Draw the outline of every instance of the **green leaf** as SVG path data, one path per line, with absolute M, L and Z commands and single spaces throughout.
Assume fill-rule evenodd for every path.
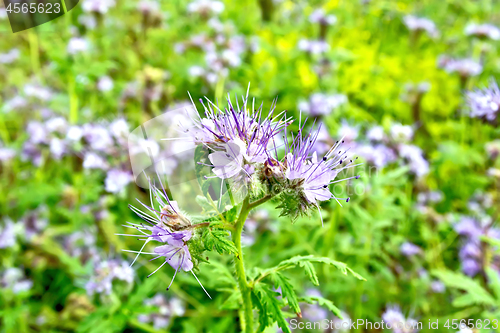
M 239 309 L 241 306 L 242 300 L 241 293 L 238 289 L 234 289 L 229 297 L 224 301 L 220 307 L 222 309 L 232 310 Z
M 203 210 L 203 211 L 208 212 L 214 211 L 214 209 L 206 197 L 199 195 L 197 195 L 195 199 L 195 200 L 198 204 Z
M 437 270 L 430 272 L 435 276 L 441 280 L 446 286 L 465 291 L 465 294 L 456 298 L 452 305 L 458 307 L 484 304 L 485 305 L 496 305 L 496 303 L 492 296 L 477 282 L 469 277 L 461 273 L 458 273 L 447 270 Z
M 360 280 L 367 281 L 362 276 L 355 272 L 344 263 L 336 261 L 326 257 L 315 257 L 314 255 L 304 256 L 299 255 L 283 261 L 276 266 L 268 269 L 263 270 L 259 278 L 259 280 L 270 274 L 274 272 L 291 268 L 297 266 L 306 268 L 306 273 L 309 277 L 311 273 L 310 269 L 311 267 L 311 263 L 323 263 L 331 265 L 339 269 L 342 273 L 346 275 L 350 273 L 355 277 Z M 312 277 L 313 283 L 318 281 L 315 273 Z
M 274 281 L 275 285 L 281 287 L 282 294 L 287 300 L 290 307 L 293 311 L 299 315 L 301 311 L 298 300 L 292 285 L 286 277 L 282 274 L 278 272 L 274 272 L 271 276 L 273 281 Z
M 319 286 L 319 281 L 314 267 L 311 262 L 307 262 L 305 261 L 301 263 L 301 268 L 302 266 L 305 270 L 306 274 L 314 285 L 317 286 Z
M 261 326 L 258 331 L 268 326 L 269 326 L 269 322 L 264 319 L 261 319 L 263 313 L 272 318 L 285 333 L 291 333 L 290 329 L 281 310 L 283 304 L 275 297 L 279 294 L 271 290 L 267 285 L 263 284 L 257 284 L 254 288 L 255 295 L 259 301 L 260 305 L 260 310 L 264 312 L 259 314 L 259 321 L 261 321 Z
M 301 298 L 301 302 L 302 300 L 310 304 L 312 304 L 316 303 L 321 306 L 325 307 L 331 311 L 334 314 L 341 319 L 343 319 L 341 312 L 333 303 L 333 302 L 325 298 L 318 296 L 313 296 L 309 297 L 305 297 Z
M 488 277 L 489 283 L 489 285 L 491 289 L 495 295 L 497 300 L 497 303 L 500 307 L 500 277 L 497 271 L 496 271 L 490 267 L 487 267 L 485 270 Z
M 228 240 L 229 233 L 225 230 L 209 226 L 209 227 L 204 230 L 202 238 L 205 246 L 207 250 L 214 250 L 221 254 L 225 253 L 229 253 L 229 254 L 238 252 L 233 242 L 229 238 Z

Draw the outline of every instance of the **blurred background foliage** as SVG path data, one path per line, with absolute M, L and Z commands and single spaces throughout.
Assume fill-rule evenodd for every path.
M 203 96 L 223 101 L 227 92 L 243 95 L 250 81 L 250 95 L 267 108 L 277 95 L 277 108 L 299 116 L 299 108 L 326 124 L 325 143 L 333 143 L 345 134 L 363 162 L 360 181 L 339 189 L 353 198 L 341 208 L 334 200 L 323 205 L 324 228 L 317 214 L 296 221 L 280 218 L 271 203 L 251 216 L 245 230 L 247 267 L 270 267 L 291 256 L 313 254 L 343 261 L 368 280 L 364 282 L 339 275 L 334 268 L 317 266 L 320 287 L 315 287 L 301 270 L 291 270 L 287 275 L 304 296 L 321 294 L 343 311 L 345 318 L 379 321 L 392 310 L 419 321 L 457 319 L 500 319 L 500 234 L 497 228 L 500 206 L 499 123 L 469 117 L 463 91 L 485 86 L 500 74 L 499 39 L 464 34 L 468 23 L 500 24 L 500 3 L 492 0 L 400 1 L 331 1 L 247 0 L 235 2 L 201 1 L 165 1 L 83 0 L 75 9 L 53 22 L 15 34 L 11 33 L 5 9 L 0 10 L 0 332 L 235 332 L 240 330 L 231 257 L 214 256 L 200 267 L 199 277 L 214 298 L 210 301 L 189 274 L 180 274 L 170 291 L 165 291 L 174 271 L 167 267 L 148 279 L 144 278 L 157 267 L 141 258 L 133 269 L 127 268 L 134 256 L 124 256 L 120 249 L 136 249 L 136 240 L 118 236 L 125 221 L 136 221 L 127 204 L 148 195 L 132 182 L 125 134 L 144 122 L 188 102 L 188 90 L 195 100 Z M 444 69 L 439 60 L 443 56 L 472 59 L 482 67 L 478 74 L 467 67 L 460 72 Z M 436 36 L 405 24 L 407 14 L 428 18 L 435 23 Z M 336 317 L 323 308 L 301 303 L 304 322 Z M 381 142 L 389 151 L 378 151 L 368 133 L 376 126 L 382 126 Z M 346 100 L 330 107 L 327 96 L 346 96 Z M 104 290 L 93 289 L 88 281 L 104 284 Z M 315 113 L 315 108 L 326 108 L 325 112 Z M 437 331 L 459 331 L 442 327 Z M 404 151 L 410 145 L 418 150 Z

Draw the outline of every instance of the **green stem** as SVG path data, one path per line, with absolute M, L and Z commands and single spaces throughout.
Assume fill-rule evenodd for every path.
M 249 204 L 249 200 L 248 196 L 244 199 L 240 213 L 235 225 L 235 230 L 233 234 L 233 240 L 238 252 L 235 256 L 235 261 L 236 275 L 243 302 L 244 317 L 242 323 L 242 328 L 245 327 L 245 333 L 253 333 L 253 316 L 251 294 L 250 288 L 247 281 L 244 267 L 243 254 L 241 244 L 241 236 L 244 224 L 251 208 Z

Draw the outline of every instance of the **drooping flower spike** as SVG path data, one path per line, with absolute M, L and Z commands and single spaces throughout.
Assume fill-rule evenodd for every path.
M 140 254 L 156 255 L 151 261 L 163 257 L 164 261 L 159 267 L 148 276 L 149 277 L 155 273 L 167 263 L 176 271 L 167 290 L 171 287 L 177 273 L 181 269 L 186 272 L 191 272 L 210 299 L 211 298 L 193 271 L 193 264 L 191 255 L 187 244 L 193 235 L 189 229 L 192 225 L 188 218 L 182 214 L 176 202 L 168 199 L 165 193 L 157 188 L 154 184 L 150 183 L 150 191 L 151 207 L 137 200 L 145 208 L 147 213 L 131 205 L 128 206 L 146 223 L 139 224 L 128 222 L 124 227 L 136 229 L 141 234 L 118 234 L 124 236 L 139 236 L 138 240 L 145 241 L 139 251 L 127 250 L 121 250 L 125 252 L 138 253 L 130 266 L 134 264 Z M 156 246 L 152 252 L 145 252 L 144 249 L 149 242 L 157 242 L 161 244 Z M 153 196 L 156 202 L 160 209 L 156 209 L 153 201 Z

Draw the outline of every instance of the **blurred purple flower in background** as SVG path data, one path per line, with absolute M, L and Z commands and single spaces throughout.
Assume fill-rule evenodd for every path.
M 84 53 L 88 51 L 90 47 L 89 43 L 86 39 L 78 37 L 74 37 L 69 40 L 67 47 L 67 51 L 69 55 L 75 55 L 79 53 Z M 97 2 L 99 1 L 95 1 L 93 2 Z
M 499 29 L 495 26 L 491 24 L 481 24 L 471 23 L 466 26 L 464 31 L 466 35 L 471 36 L 473 36 L 481 38 L 488 38 L 492 40 L 499 40 L 500 38 L 500 29 Z
M 461 77 L 466 78 L 478 75 L 482 73 L 483 69 L 482 64 L 472 59 L 467 58 L 461 59 L 453 59 L 448 56 L 444 55 L 438 59 L 438 66 L 443 69 L 449 73 L 458 73 Z
M 118 169 L 112 169 L 107 172 L 107 175 L 105 181 L 105 188 L 107 192 L 114 193 L 118 193 L 122 191 L 132 180 L 132 176 L 130 172 L 131 171 L 127 171 Z
M 415 32 L 425 31 L 431 38 L 435 38 L 439 37 L 439 32 L 436 27 L 435 23 L 429 19 L 417 17 L 413 15 L 406 15 L 403 19 L 404 23 L 410 31 L 417 31 Z
M 20 52 L 18 48 L 13 48 L 11 49 L 5 53 L 0 53 L 0 64 L 10 64 L 17 60 L 19 58 L 20 54 Z
M 124 261 L 116 259 L 106 259 L 108 260 L 97 261 L 94 265 L 93 273 L 88 282 L 86 283 L 85 288 L 89 295 L 100 294 L 109 295 L 112 291 L 113 281 L 118 280 L 123 281 L 130 285 L 133 281 L 134 277 L 134 270 Z
M 382 319 L 387 325 L 391 327 L 392 332 L 397 333 L 415 333 L 419 331 L 417 328 L 417 320 L 410 318 L 406 318 L 402 313 L 399 306 L 388 306 L 386 310 L 382 315 Z
M 324 10 L 324 9 L 320 8 L 315 10 L 314 10 L 309 17 L 309 21 L 312 23 L 318 23 L 326 25 L 332 25 L 336 23 L 337 22 L 337 18 L 333 15 L 327 15 Z
M 484 118 L 489 121 L 496 120 L 498 112 L 500 108 L 500 90 L 496 82 L 492 81 L 489 87 L 481 90 L 477 89 L 474 91 L 470 91 L 466 93 L 467 104 L 470 109 L 470 117 Z
M 3 271 L 0 276 L 0 287 L 3 289 L 9 289 L 15 294 L 30 290 L 34 283 L 30 280 L 25 278 L 24 272 L 20 268 L 11 267 Z
M 143 323 L 152 323 L 155 329 L 159 330 L 167 328 L 173 318 L 179 316 L 183 316 L 185 312 L 185 306 L 183 302 L 179 299 L 175 297 L 169 298 L 162 294 L 157 294 L 152 298 L 144 300 L 144 305 L 154 308 L 154 312 L 150 314 L 141 314 L 138 316 L 138 320 Z
M 316 93 L 311 95 L 307 101 L 301 101 L 298 106 L 299 110 L 308 113 L 313 116 L 321 116 L 330 114 L 330 113 L 341 105 L 347 103 L 347 98 L 345 95 L 339 94 L 328 95 L 320 93 Z
M 400 250 L 402 254 L 408 257 L 411 257 L 416 255 L 422 253 L 422 249 L 414 244 L 410 242 L 405 242 L 400 246 Z

